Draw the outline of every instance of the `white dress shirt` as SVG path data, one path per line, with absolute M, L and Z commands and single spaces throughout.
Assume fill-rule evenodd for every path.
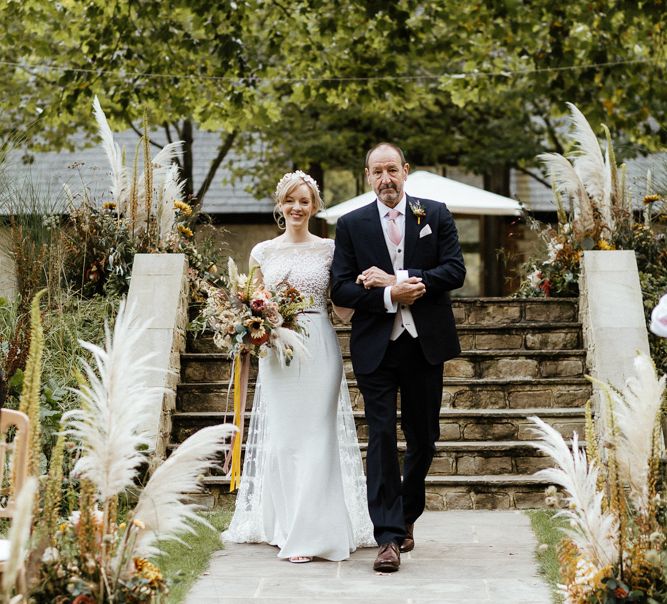
M 388 234 L 389 220 L 388 214 L 391 209 L 377 199 L 377 204 L 384 236 L 396 277 L 397 284 L 407 280 L 409 276 L 408 271 L 404 269 L 405 218 L 407 206 L 405 193 L 400 202 L 393 208 L 399 212 L 399 216 L 395 220 L 397 226 L 402 235 L 400 243 L 396 245 L 391 241 Z M 415 339 L 418 335 L 409 305 L 401 304 L 399 309 L 399 304 L 391 299 L 391 285 L 384 288 L 384 304 L 388 313 L 396 313 L 390 339 L 395 340 L 406 330 Z

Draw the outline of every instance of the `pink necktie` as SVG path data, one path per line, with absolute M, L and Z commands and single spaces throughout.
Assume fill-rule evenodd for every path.
M 390 209 L 388 213 L 389 222 L 388 225 L 388 235 L 390 240 L 394 245 L 398 245 L 402 239 L 402 235 L 398 226 L 396 222 L 396 218 L 400 215 L 399 211 L 394 209 Z

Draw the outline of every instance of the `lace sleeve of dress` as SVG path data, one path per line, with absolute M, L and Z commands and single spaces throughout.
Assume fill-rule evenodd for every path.
M 250 252 L 249 265 L 252 269 L 252 266 L 256 266 L 261 268 L 262 263 L 264 262 L 264 258 L 265 254 L 267 241 L 262 241 L 254 246 Z
M 333 258 L 335 247 L 335 241 L 332 239 L 325 239 L 324 241 L 328 244 L 327 247 L 328 255 L 330 262 Z

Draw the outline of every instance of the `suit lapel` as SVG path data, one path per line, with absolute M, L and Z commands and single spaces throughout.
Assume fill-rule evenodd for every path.
M 416 217 L 413 213 L 410 207 L 410 203 L 415 201 L 414 197 L 406 196 L 405 233 L 405 241 L 404 264 L 405 268 L 409 266 L 417 244 L 419 228 Z
M 391 274 L 395 273 L 393 267 L 385 239 L 380 217 L 377 207 L 377 200 L 369 205 L 365 218 L 368 223 L 369 237 L 369 244 L 374 245 L 374 256 L 378 259 L 377 266 L 386 272 Z

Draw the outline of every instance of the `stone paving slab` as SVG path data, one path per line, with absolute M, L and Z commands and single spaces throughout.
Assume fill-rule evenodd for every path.
M 539 576 L 534 554 L 537 543 L 532 533 L 528 516 L 516 511 L 454 511 L 450 512 L 426 512 L 417 523 L 415 529 L 416 549 L 402 556 L 401 571 L 393 574 L 373 573 L 371 566 L 376 554 L 376 548 L 361 549 L 351 555 L 350 559 L 339 563 L 317 560 L 311 563 L 298 565 L 277 558 L 277 548 L 259 544 L 226 544 L 224 549 L 214 554 L 207 572 L 199 578 L 186 598 L 186 604 L 281 604 L 314 602 L 319 604 L 457 604 L 499 603 L 528 604 L 550 604 L 550 592 L 545 580 Z

